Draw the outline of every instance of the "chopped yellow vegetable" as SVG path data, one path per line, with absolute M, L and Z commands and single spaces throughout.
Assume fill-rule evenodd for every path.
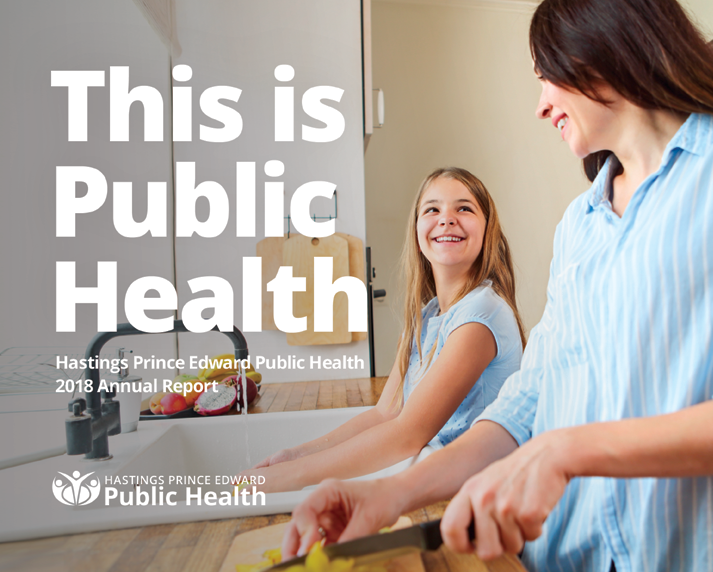
M 336 559 L 329 563 L 329 572 L 349 572 L 353 570 L 354 566 L 354 561 L 351 559 Z
M 279 546 L 278 548 L 268 550 L 263 553 L 263 557 L 267 558 L 273 565 L 282 562 L 281 549 Z
M 262 556 L 267 559 L 255 564 L 236 564 L 236 572 L 259 572 L 264 569 L 279 563 L 281 562 L 281 549 L 279 546 L 278 548 L 270 549 L 264 552 Z
M 329 568 L 330 562 L 321 545 L 322 544 L 315 544 L 310 550 L 306 558 L 305 565 L 305 571 L 314 572 L 327 572 Z
M 387 567 L 379 565 L 368 565 L 355 567 L 353 559 L 338 558 L 334 560 L 330 561 L 319 541 L 312 546 L 304 564 L 297 564 L 286 569 L 285 572 L 387 572 Z M 265 560 L 257 564 L 247 565 L 236 564 L 236 572 L 259 572 L 265 568 L 281 562 L 281 548 L 269 549 L 262 554 Z

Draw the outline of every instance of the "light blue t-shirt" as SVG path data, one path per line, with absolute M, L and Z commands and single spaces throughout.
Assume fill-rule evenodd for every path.
M 440 353 L 449 335 L 462 325 L 473 322 L 485 325 L 493 334 L 497 347 L 497 354 L 473 386 L 459 407 L 429 444 L 435 448 L 442 448 L 466 431 L 474 419 L 494 400 L 507 377 L 519 369 L 522 355 L 522 346 L 517 322 L 509 305 L 492 289 L 490 281 L 486 281 L 439 316 L 439 307 L 437 298 L 432 299 L 422 311 L 423 318 L 421 336 L 421 344 L 424 362 L 435 342 L 435 353 L 428 369 L 421 368 L 415 338 L 403 387 L 405 403 L 420 380 L 437 361 Z M 437 367 L 448 367 L 440 363 Z

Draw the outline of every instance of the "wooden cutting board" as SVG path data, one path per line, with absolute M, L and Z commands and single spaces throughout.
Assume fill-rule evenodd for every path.
M 296 346 L 311 345 L 342 344 L 351 342 L 351 333 L 347 330 L 348 308 L 348 300 L 346 294 L 342 292 L 335 294 L 333 302 L 333 332 L 314 332 L 314 258 L 319 257 L 331 257 L 333 261 L 333 281 L 345 276 L 349 276 L 349 260 L 348 241 L 336 235 L 319 238 L 311 238 L 300 235 L 293 235 L 283 244 L 283 265 L 293 267 L 293 276 L 306 277 L 306 291 L 293 293 L 293 312 L 296 317 L 307 316 L 307 328 L 304 332 L 287 334 L 287 344 Z
M 257 243 L 256 250 L 256 255 L 262 259 L 262 330 L 279 330 L 275 324 L 273 314 L 273 293 L 267 291 L 267 284 L 276 277 L 279 268 L 282 264 L 284 237 L 268 237 Z
M 349 275 L 357 278 L 364 282 L 366 274 L 363 242 L 357 237 L 343 233 L 336 233 L 336 235 L 346 240 L 348 244 L 349 256 Z M 367 339 L 367 332 L 352 332 L 352 341 L 362 341 Z
M 263 295 L 262 318 L 262 329 L 267 330 L 278 330 L 274 322 L 273 311 L 273 293 L 267 291 L 267 284 L 275 278 L 280 266 L 286 265 L 283 261 L 283 247 L 286 239 L 279 237 L 269 237 L 258 242 L 256 249 L 256 255 L 262 258 L 262 287 Z M 343 233 L 334 233 L 348 242 L 349 264 L 349 275 L 358 278 L 363 282 L 365 281 L 365 265 L 364 248 L 362 240 L 357 237 Z M 367 332 L 351 332 L 351 341 L 361 341 L 367 339 Z
M 281 546 L 283 535 L 288 523 L 282 523 L 240 534 L 234 538 L 219 572 L 235 572 L 235 564 L 251 564 L 260 562 L 264 560 L 263 554 L 266 550 L 276 548 Z M 387 568 L 389 572 L 425 572 L 420 554 L 414 553 L 388 561 Z M 413 525 L 411 519 L 402 516 L 392 528 L 401 528 Z
M 266 559 L 262 556 L 266 550 L 281 546 L 283 534 L 288 523 L 282 523 L 243 533 L 235 537 L 222 564 L 219 572 L 235 572 L 235 565 L 257 563 Z M 508 554 L 490 562 L 484 562 L 474 555 L 452 553 L 447 547 L 441 547 L 440 551 L 447 566 L 453 572 L 527 572 L 516 557 Z M 414 553 L 406 556 L 388 561 L 387 568 L 389 572 L 426 572 L 420 554 Z M 413 524 L 410 518 L 402 516 L 392 528 L 395 529 L 407 527 Z

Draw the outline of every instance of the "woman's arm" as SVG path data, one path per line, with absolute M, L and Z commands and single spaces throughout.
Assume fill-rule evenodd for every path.
M 505 551 L 515 553 L 520 551 L 525 540 L 533 540 L 541 534 L 543 523 L 564 492 L 566 485 L 572 478 L 594 476 L 625 478 L 651 477 L 656 478 L 687 477 L 713 475 L 713 402 L 708 401 L 671 414 L 609 422 L 595 423 L 550 431 L 534 438 L 508 457 L 493 464 L 467 481 L 448 507 L 441 526 L 446 544 L 454 550 L 465 552 L 473 551 L 466 535 L 467 525 L 475 518 L 478 555 L 484 559 L 497 557 Z
M 345 479 L 370 473 L 385 468 L 416 454 L 434 437 L 458 407 L 481 374 L 496 355 L 496 345 L 493 335 L 485 325 L 468 322 L 451 333 L 429 371 L 419 382 L 398 416 L 361 432 L 339 446 L 330 448 L 300 459 L 248 473 L 264 475 L 266 480 L 264 491 L 297 490 L 330 477 Z M 387 394 L 382 399 L 392 399 Z
M 568 459 L 567 468 L 570 476 L 602 476 L 623 478 L 652 477 L 662 478 L 713 475 L 713 400 L 669 414 L 611 422 L 596 423 L 565 429 L 558 437 L 564 448 L 562 456 Z
M 397 362 L 395 363 L 385 385 L 377 406 L 356 416 L 329 433 L 323 436 L 296 446 L 292 448 L 279 451 L 271 455 L 253 467 L 258 468 L 272 466 L 283 462 L 292 461 L 331 448 L 348 440 L 360 433 L 379 424 L 398 416 L 399 410 L 392 405 L 392 398 L 399 387 L 401 378 Z

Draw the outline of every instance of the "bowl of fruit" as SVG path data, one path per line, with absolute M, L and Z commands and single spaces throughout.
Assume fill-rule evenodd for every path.
M 188 417 L 211 416 L 226 414 L 232 411 L 239 413 L 245 407 L 250 405 L 259 396 L 259 386 L 263 377 L 250 366 L 246 369 L 244 380 L 232 354 L 223 354 L 210 359 L 209 362 L 221 366 L 202 370 L 197 374 L 181 374 L 174 378 L 170 391 L 155 393 L 143 406 L 140 417 L 141 420 L 182 418 Z

